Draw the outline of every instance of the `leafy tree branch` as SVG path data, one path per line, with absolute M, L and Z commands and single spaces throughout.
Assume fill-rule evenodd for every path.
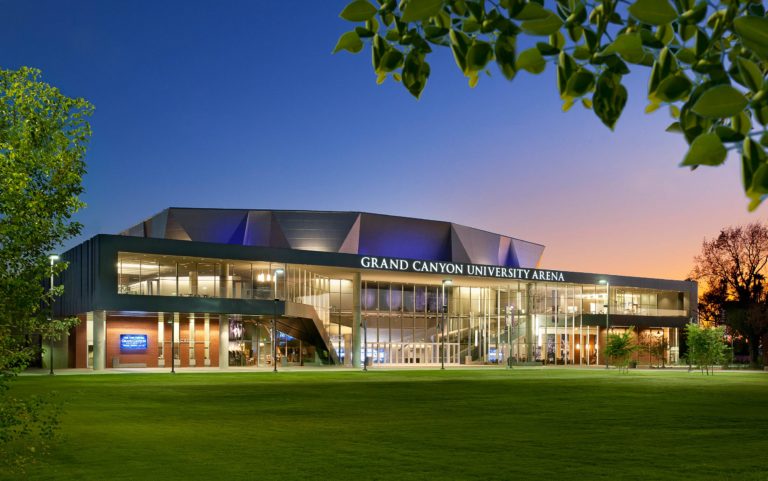
M 469 85 L 474 88 L 483 74 L 490 74 L 491 63 L 510 81 L 521 71 L 539 75 L 550 63 L 557 72 L 556 87 L 566 112 L 577 104 L 593 111 L 603 124 L 613 130 L 624 109 L 629 93 L 621 81 L 633 69 L 649 69 L 647 114 L 665 107 L 673 121 L 666 130 L 682 134 L 689 147 L 680 165 L 694 169 L 700 166 L 718 166 L 725 162 L 729 149 L 741 155 L 743 188 L 753 211 L 768 194 L 768 136 L 765 132 L 768 119 L 768 20 L 761 0 L 723 0 L 719 2 L 699 0 L 605 0 L 593 2 L 582 0 L 377 0 L 377 6 L 367 0 L 353 0 L 339 15 L 358 26 L 340 36 L 333 53 L 343 50 L 358 53 L 368 44 L 378 84 L 389 78 L 401 83 L 417 99 L 422 94 L 432 70 L 427 60 L 434 48 L 449 48 L 460 71 L 467 77 Z

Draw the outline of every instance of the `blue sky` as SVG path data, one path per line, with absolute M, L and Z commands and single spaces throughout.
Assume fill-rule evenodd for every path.
M 671 121 L 665 112 L 644 115 L 646 71 L 628 78 L 630 100 L 613 134 L 591 113 L 579 107 L 562 113 L 551 66 L 540 77 L 522 73 L 510 84 L 494 68 L 471 90 L 446 50 L 432 54 L 432 74 L 422 98 L 417 101 L 392 80 L 376 86 L 368 52 L 330 55 L 337 37 L 352 26 L 338 17 L 346 1 L 309 1 L 18 1 L 0 0 L 5 23 L 0 32 L 0 66 L 10 69 L 25 65 L 41 68 L 45 80 L 71 96 L 85 97 L 96 106 L 85 184 L 88 207 L 77 216 L 85 226 L 82 239 L 100 233 L 116 233 L 169 206 L 352 210 L 448 220 L 545 244 L 544 268 L 678 278 L 685 277 L 704 237 L 712 237 L 724 226 L 762 219 L 762 210 L 748 215 L 739 183 L 739 165 L 734 157 L 723 167 L 692 172 L 677 167 L 686 148 L 681 137 L 663 132 Z

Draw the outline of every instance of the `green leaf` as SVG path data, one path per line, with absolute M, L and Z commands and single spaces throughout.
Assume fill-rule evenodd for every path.
M 579 66 L 575 60 L 571 56 L 564 52 L 561 52 L 558 57 L 557 70 L 557 81 L 558 91 L 563 99 L 568 96 L 566 92 L 568 82 L 574 72 L 578 70 Z
M 681 127 L 680 122 L 674 122 L 666 128 L 666 132 L 673 133 L 681 133 L 683 132 Z
M 400 40 L 401 36 L 399 32 L 395 29 L 391 29 L 386 32 L 385 36 L 386 40 L 393 42 L 396 42 Z
M 516 41 L 515 37 L 502 34 L 497 39 L 495 47 L 495 57 L 498 65 L 503 74 L 508 80 L 512 80 L 516 76 L 515 55 L 516 51 L 515 47 Z
M 640 36 L 636 34 L 620 34 L 604 51 L 604 53 L 618 53 L 625 61 L 632 63 L 639 63 L 643 60 L 645 53 L 642 47 L 642 42 Z
M 402 72 L 402 80 L 403 84 L 414 97 L 419 98 L 425 86 L 430 73 L 430 65 L 424 61 L 424 54 L 413 49 L 406 56 Z
M 678 18 L 678 22 L 691 25 L 695 25 L 702 21 L 705 17 L 707 12 L 707 3 L 704 1 L 700 1 L 692 8 L 686 11 Z
M 621 114 L 626 103 L 628 96 L 626 88 L 621 83 L 621 76 L 608 71 L 604 71 L 598 79 L 592 99 L 594 112 L 606 126 L 613 130 L 615 125 Z
M 646 114 L 650 114 L 654 112 L 660 108 L 661 104 L 659 103 L 650 103 L 645 107 L 644 111 Z
M 539 19 L 523 21 L 520 26 L 523 31 L 531 35 L 546 36 L 553 34 L 559 30 L 563 24 L 562 20 L 555 14 L 549 11 L 550 14 L 546 17 Z
M 346 6 L 341 13 L 340 17 L 348 21 L 357 22 L 365 21 L 371 19 L 376 13 L 378 9 L 366 0 L 355 0 Z
M 591 58 L 591 54 L 588 48 L 584 45 L 579 45 L 574 48 L 573 54 L 572 54 L 574 58 L 581 60 L 586 60 Z
M 547 43 L 543 42 L 537 42 L 536 45 L 537 49 L 543 54 L 541 55 L 551 56 L 559 54 L 561 50 Z
M 512 17 L 521 21 L 542 19 L 546 18 L 553 13 L 542 6 L 534 2 L 530 2 L 525 4 L 521 11 Z
M 752 182 L 748 190 L 748 194 L 752 195 L 757 194 L 763 195 L 768 194 L 768 164 L 762 163 L 758 168 L 753 175 Z
M 662 101 L 668 102 L 672 102 L 683 99 L 689 95 L 693 85 L 686 75 L 681 71 L 674 73 L 661 81 L 653 95 L 656 98 Z
M 655 34 L 655 36 L 662 44 L 667 45 L 674 39 L 674 30 L 671 25 L 664 24 L 657 27 Z
M 754 175 L 762 164 L 764 166 L 766 154 L 760 145 L 747 136 L 744 140 L 742 148 L 742 178 L 745 191 L 749 192 L 752 187 Z
M 381 59 L 380 63 L 379 72 L 390 72 L 402 66 L 404 56 L 400 51 L 393 48 L 385 52 Z
M 748 16 L 739 16 L 733 20 L 734 29 L 741 39 L 744 46 L 750 49 L 756 54 L 764 60 L 768 61 L 768 18 L 764 17 Z
M 568 80 L 566 88 L 566 94 L 572 97 L 580 97 L 592 90 L 595 84 L 595 78 L 593 73 L 585 69 L 581 69 L 572 74 Z
M 717 85 L 705 91 L 693 106 L 692 111 L 703 117 L 710 118 L 722 118 L 734 116 L 744 110 L 748 103 L 743 94 L 733 87 L 729 85 Z
M 353 53 L 356 53 L 361 51 L 363 47 L 363 42 L 355 31 L 351 31 L 345 33 L 341 35 L 332 53 L 334 54 L 342 50 L 346 50 Z
M 736 62 L 738 69 L 744 83 L 752 92 L 756 93 L 761 89 L 763 82 L 763 76 L 761 70 L 754 62 L 742 57 L 737 57 Z
M 744 140 L 744 135 L 728 127 L 720 126 L 715 127 L 715 132 L 721 140 L 723 142 L 736 142 Z
M 466 57 L 470 44 L 470 40 L 468 36 L 462 32 L 452 29 L 449 34 L 452 52 L 455 60 L 457 64 L 464 74 L 467 72 Z
M 695 53 L 692 49 L 686 48 L 682 48 L 674 55 L 678 60 L 689 65 L 695 63 L 698 59 Z
M 750 203 L 748 205 L 748 211 L 751 212 L 755 211 L 759 206 L 762 202 L 764 196 L 761 196 L 756 194 L 756 195 L 751 196 L 747 195 L 750 199 Z
M 747 135 L 752 129 L 752 123 L 750 117 L 747 112 L 741 112 L 737 115 L 731 119 L 731 128 L 743 135 Z
M 684 166 L 696 166 L 701 165 L 716 166 L 721 164 L 726 160 L 727 152 L 720 138 L 714 133 L 709 133 L 698 136 L 692 143 L 681 165 Z
M 477 71 L 482 70 L 493 57 L 493 51 L 489 43 L 477 41 L 468 49 L 466 60 L 467 70 Z
M 409 22 L 420 21 L 438 15 L 442 8 L 444 1 L 442 0 L 409 0 L 405 6 L 401 20 L 404 22 Z
M 754 115 L 760 124 L 764 126 L 768 126 L 768 103 L 761 105 L 755 105 L 753 108 Z
M 544 71 L 546 66 L 546 62 L 537 48 L 530 48 L 520 53 L 520 54 L 516 62 L 516 66 L 518 70 L 522 69 L 534 74 L 538 74 Z
M 677 13 L 667 0 L 637 0 L 628 9 L 630 14 L 638 20 L 644 23 L 652 25 L 663 25 L 673 21 L 677 18 Z
M 470 71 L 468 74 L 469 79 L 468 82 L 470 88 L 475 88 L 479 80 L 479 76 L 478 72 L 474 71 Z

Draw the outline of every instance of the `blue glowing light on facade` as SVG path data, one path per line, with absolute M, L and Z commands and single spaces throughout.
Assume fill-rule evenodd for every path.
M 148 336 L 143 334 L 120 334 L 120 351 L 143 351 L 147 349 L 148 341 Z

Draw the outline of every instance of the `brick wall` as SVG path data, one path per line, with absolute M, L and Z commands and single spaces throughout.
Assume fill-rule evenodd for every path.
M 87 340 L 87 329 L 86 316 L 85 314 L 77 316 L 80 321 L 78 325 L 71 329 L 69 338 L 68 367 L 73 368 L 87 368 L 88 351 Z
M 107 316 L 106 352 L 106 366 L 110 369 L 113 365 L 113 358 L 118 358 L 121 365 L 128 364 L 144 364 L 148 367 L 157 367 L 158 350 L 157 345 L 157 317 L 127 317 Z M 120 334 L 134 334 L 147 335 L 147 347 L 146 351 L 126 352 L 120 352 Z
M 157 330 L 158 326 L 156 317 L 139 317 L 107 316 L 107 328 L 106 367 L 111 369 L 113 357 L 118 357 L 120 365 L 131 364 L 144 364 L 148 367 L 158 367 L 158 356 L 159 352 Z M 180 360 L 180 367 L 188 367 L 190 358 L 189 341 L 189 314 L 180 314 L 179 319 L 179 338 L 183 341 L 175 346 Z M 204 317 L 198 314 L 195 318 L 195 329 L 194 358 L 196 362 L 196 367 L 204 367 L 205 332 Z M 136 334 L 147 335 L 147 350 L 129 353 L 120 351 L 120 334 Z M 211 316 L 210 325 L 210 332 L 209 355 L 211 367 L 218 367 L 218 316 Z M 167 314 L 165 318 L 163 338 L 163 348 L 164 366 L 170 368 L 171 364 L 171 353 L 172 325 L 168 321 L 173 319 L 172 314 Z M 82 343 L 85 349 L 85 322 L 82 322 Z M 78 345 L 81 334 L 77 331 Z

